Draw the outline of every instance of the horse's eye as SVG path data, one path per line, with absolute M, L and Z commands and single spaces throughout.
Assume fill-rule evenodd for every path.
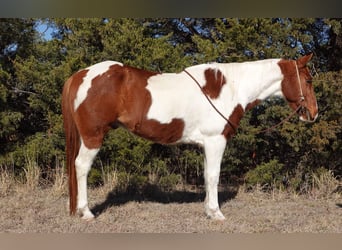
M 309 84 L 312 84 L 312 80 L 307 80 L 305 81 Z

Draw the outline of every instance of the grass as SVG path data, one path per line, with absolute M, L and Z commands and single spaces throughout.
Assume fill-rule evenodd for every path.
M 5 196 L 7 196 L 15 184 L 15 182 L 13 174 L 4 167 L 1 167 L 0 170 L 0 197 Z
M 334 175 L 332 171 L 330 170 L 324 170 L 320 172 L 322 173 L 314 173 L 312 176 L 312 184 L 311 189 L 309 193 L 313 198 L 323 198 L 327 196 L 328 195 L 338 195 L 338 192 L 335 191 L 342 187 L 342 185 L 341 184 Z
M 58 162 L 54 168 L 49 168 L 47 171 L 49 176 L 48 180 L 43 181 L 41 169 L 36 161 L 29 158 L 27 158 L 25 167 L 24 167 L 21 175 L 15 176 L 13 172 L 8 167 L 0 166 L 0 196 L 6 196 L 14 190 L 20 187 L 28 191 L 33 191 L 40 188 L 44 188 L 48 187 L 55 194 L 63 195 L 67 193 L 67 178 L 64 165 Z M 273 197 L 279 196 L 280 197 L 289 195 L 296 196 L 306 196 L 313 199 L 323 199 L 335 196 L 339 197 L 341 192 L 342 187 L 341 180 L 334 176 L 332 171 L 321 168 L 317 172 L 312 174 L 310 179 L 306 181 L 304 191 L 302 189 L 298 192 L 291 187 L 284 188 L 277 186 L 277 188 L 265 188 L 259 184 L 255 184 L 251 189 L 251 185 L 242 185 L 240 188 L 240 192 L 247 193 L 260 193 L 269 194 Z M 123 192 L 129 188 L 127 181 L 131 180 L 128 175 L 122 176 L 124 174 L 108 168 L 102 168 L 102 177 L 103 183 L 98 189 L 102 189 L 107 191 L 116 190 Z M 184 184 L 182 185 L 176 185 L 179 181 L 170 183 L 175 187 L 170 187 L 166 190 L 171 191 L 176 188 L 191 189 L 192 186 Z M 161 184 L 158 182 L 154 181 L 153 184 Z M 151 180 L 150 175 L 146 180 Z M 269 190 L 266 192 L 263 190 Z
M 167 191 L 156 190 L 152 188 L 136 193 L 129 192 L 120 187 L 119 175 L 115 172 L 103 172 L 103 185 L 96 188 L 89 188 L 89 204 L 91 209 L 97 213 L 97 218 L 90 222 L 85 222 L 78 218 L 69 216 L 67 204 L 68 200 L 67 181 L 63 165 L 58 163 L 52 171 L 49 184 L 41 180 L 42 170 L 32 161 L 28 161 L 22 178 L 15 177 L 7 168 L 0 169 L 0 211 L 0 232 L 97 232 L 161 232 L 165 233 L 180 232 L 197 232 L 201 233 L 216 232 L 228 233 L 237 232 L 245 233 L 266 232 L 309 232 L 342 233 L 342 204 L 340 188 L 342 182 L 337 180 L 330 171 L 323 171 L 313 175 L 307 193 L 301 194 L 289 189 L 273 189 L 268 192 L 264 192 L 263 186 L 257 185 L 252 189 L 243 185 L 235 192 L 225 189 L 219 194 L 221 209 L 227 219 L 223 222 L 208 220 L 204 214 L 203 202 L 204 198 L 204 191 L 202 186 L 195 189 L 181 185 L 179 190 Z
M 39 184 L 41 172 L 40 166 L 39 168 L 37 161 L 29 157 L 26 157 L 26 165 L 23 169 L 24 175 L 24 180 L 25 188 L 27 188 L 29 190 L 34 190 L 39 187 Z

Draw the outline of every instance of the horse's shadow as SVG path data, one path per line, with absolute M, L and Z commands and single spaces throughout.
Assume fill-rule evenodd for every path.
M 101 203 L 95 205 L 91 210 L 93 214 L 97 217 L 109 208 L 114 206 L 118 206 L 122 205 L 131 201 L 135 201 L 139 202 L 148 201 L 157 202 L 166 204 L 173 203 L 184 203 L 203 202 L 205 198 L 205 190 L 197 191 L 174 191 L 166 192 L 161 190 L 158 186 L 154 185 L 149 185 L 141 190 L 133 189 L 129 189 L 123 192 L 116 190 L 115 189 L 108 193 L 106 200 Z M 219 192 L 218 196 L 219 198 L 219 203 L 221 204 L 234 198 L 237 193 L 237 189 L 224 189 Z

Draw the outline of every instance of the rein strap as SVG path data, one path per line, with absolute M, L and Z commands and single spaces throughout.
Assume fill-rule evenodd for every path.
M 297 113 L 302 107 L 303 106 L 298 106 L 296 110 L 295 110 L 289 115 L 278 123 L 270 127 L 259 131 L 254 134 L 257 134 L 262 133 L 266 133 L 271 131 L 273 130 L 282 124 L 286 121 L 287 121 Z

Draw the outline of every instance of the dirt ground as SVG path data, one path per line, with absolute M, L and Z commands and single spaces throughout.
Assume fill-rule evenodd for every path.
M 263 193 L 259 191 L 249 192 L 221 192 L 219 195 L 221 203 L 221 209 L 226 218 L 222 223 L 208 219 L 204 213 L 204 191 L 181 191 L 163 194 L 131 194 L 114 194 L 101 188 L 89 190 L 89 201 L 91 210 L 96 214 L 96 219 L 86 222 L 78 217 L 69 217 L 68 212 L 68 197 L 65 191 L 59 194 L 49 189 L 35 189 L 30 191 L 23 188 L 0 197 L 0 232 L 30 233 L 39 232 L 49 233 L 47 232 L 69 233 L 73 232 L 100 233 L 119 233 L 123 232 L 136 233 L 209 233 L 213 232 L 234 233 L 278 232 L 282 233 L 303 232 L 326 233 L 342 233 L 342 199 L 340 194 L 332 195 L 328 198 L 319 198 L 289 194 L 283 192 Z

